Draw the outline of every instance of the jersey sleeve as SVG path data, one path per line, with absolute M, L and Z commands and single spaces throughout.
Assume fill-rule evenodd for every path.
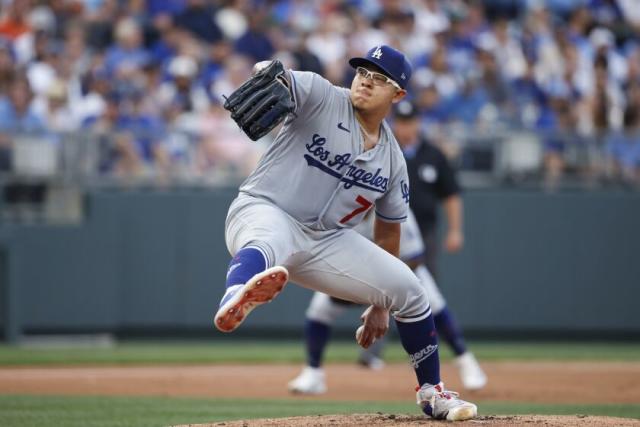
M 392 174 L 386 194 L 376 201 L 376 216 L 383 221 L 388 222 L 393 222 L 398 223 L 406 221 L 408 215 L 409 205 L 409 183 L 406 164 L 402 158 L 394 158 L 397 165 L 397 170 Z
M 294 100 L 296 107 L 295 112 L 298 116 L 305 115 L 305 113 L 314 109 L 330 99 L 333 91 L 338 90 L 331 83 L 316 73 L 290 70 L 291 83 Z

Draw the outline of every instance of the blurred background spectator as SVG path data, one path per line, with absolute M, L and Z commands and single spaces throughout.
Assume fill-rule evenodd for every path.
M 376 44 L 389 43 L 405 51 L 413 62 L 414 74 L 408 94 L 419 110 L 420 132 L 441 148 L 457 168 L 497 176 L 511 160 L 503 157 L 503 145 L 527 131 L 542 153 L 534 168 L 518 176 L 554 191 L 568 182 L 639 187 L 638 137 L 640 100 L 640 8 L 631 0 L 447 0 L 415 0 L 404 2 L 384 0 L 335 0 L 324 2 L 297 0 L 69 0 L 65 1 L 7 0 L 0 2 L 0 168 L 6 173 L 15 173 L 12 155 L 16 138 L 25 133 L 40 132 L 60 147 L 72 146 L 93 156 L 87 173 L 128 182 L 153 181 L 217 185 L 246 177 L 273 135 L 253 145 L 230 120 L 221 106 L 225 96 L 242 83 L 256 61 L 279 57 L 288 67 L 320 73 L 336 84 L 347 85 L 353 74 L 346 60 Z M 474 185 L 474 179 L 463 180 L 464 185 Z

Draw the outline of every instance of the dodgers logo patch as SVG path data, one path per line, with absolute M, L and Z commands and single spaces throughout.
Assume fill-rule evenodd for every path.
M 409 185 L 403 180 L 402 179 L 400 184 L 401 188 L 401 192 L 402 196 L 405 201 L 405 203 L 409 203 L 409 197 L 410 199 L 409 193 L 410 195 L 409 189 Z

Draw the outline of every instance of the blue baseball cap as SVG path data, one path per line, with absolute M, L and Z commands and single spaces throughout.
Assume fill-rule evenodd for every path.
M 349 64 L 354 68 L 361 66 L 365 66 L 369 64 L 373 64 L 381 69 L 391 78 L 399 84 L 401 88 L 405 89 L 408 83 L 412 73 L 412 68 L 409 62 L 403 53 L 387 45 L 382 45 L 371 48 L 367 53 L 365 57 L 354 57 L 349 60 Z

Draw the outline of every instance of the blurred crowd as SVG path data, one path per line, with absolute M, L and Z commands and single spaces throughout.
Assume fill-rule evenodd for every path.
M 640 8 L 635 0 L 413 0 L 329 0 L 0 0 L 0 170 L 9 170 L 16 135 L 42 134 L 53 144 L 59 144 L 64 135 L 82 133 L 97 151 L 96 172 L 122 177 L 167 176 L 213 180 L 245 175 L 252 169 L 268 141 L 250 143 L 222 108 L 223 97 L 247 79 L 255 62 L 277 57 L 289 68 L 318 72 L 337 85 L 349 85 L 354 73 L 346 61 L 378 44 L 390 44 L 406 52 L 415 67 L 409 93 L 420 109 L 424 133 L 455 159 L 476 136 L 526 130 L 537 134 L 544 149 L 543 160 L 547 178 L 553 182 L 574 166 L 587 176 L 638 184 L 640 180 Z M 583 152 L 586 160 L 572 163 L 570 153 Z

